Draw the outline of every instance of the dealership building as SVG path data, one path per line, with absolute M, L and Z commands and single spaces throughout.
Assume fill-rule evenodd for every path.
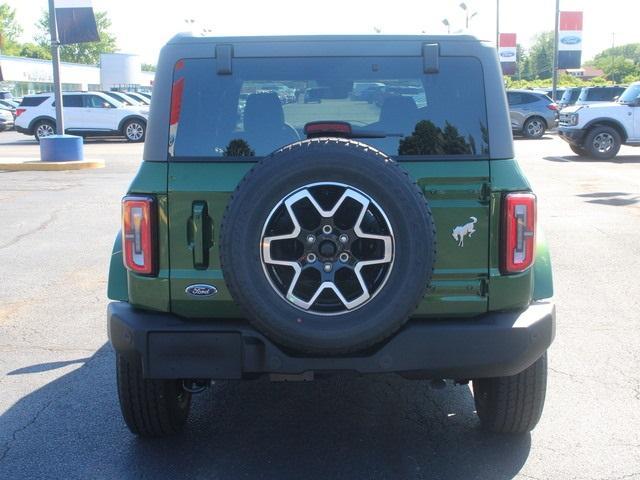
M 61 62 L 60 73 L 63 90 L 109 90 L 116 89 L 139 90 L 150 90 L 153 84 L 154 72 L 142 72 L 139 56 L 119 53 L 101 54 L 99 66 Z M 52 61 L 0 55 L 0 91 L 9 91 L 16 97 L 34 93 L 52 91 L 53 85 Z

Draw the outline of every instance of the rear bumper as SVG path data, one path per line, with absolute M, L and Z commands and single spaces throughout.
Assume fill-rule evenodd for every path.
M 309 371 L 354 371 L 362 373 L 415 372 L 433 378 L 469 379 L 513 375 L 525 369 L 541 356 L 553 341 L 555 334 L 555 306 L 549 302 L 536 302 L 524 311 L 512 312 L 496 312 L 469 319 L 425 320 L 412 320 L 399 332 L 384 344 L 371 351 L 351 356 L 329 357 L 312 357 L 296 356 L 282 349 L 242 320 L 187 320 L 171 314 L 137 310 L 123 302 L 113 302 L 108 305 L 108 326 L 110 342 L 118 354 L 141 358 L 145 378 L 239 379 L 245 374 L 266 373 L 297 374 Z
M 27 128 L 19 126 L 16 123 L 15 128 L 15 130 L 19 133 L 21 133 L 27 135 L 31 135 L 34 133 L 28 128 Z
M 581 146 L 586 132 L 582 129 L 571 128 L 565 127 L 558 127 L 558 136 L 567 142 L 573 145 Z

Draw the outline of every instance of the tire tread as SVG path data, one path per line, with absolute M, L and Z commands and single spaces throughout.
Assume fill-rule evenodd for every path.
M 524 371 L 512 376 L 473 380 L 473 385 L 477 412 L 484 429 L 499 433 L 523 433 L 531 431 L 536 425 L 540 419 L 544 404 L 546 390 L 547 372 L 547 358 L 546 353 Z

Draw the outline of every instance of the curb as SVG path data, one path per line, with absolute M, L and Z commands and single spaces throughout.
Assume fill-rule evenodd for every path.
M 71 170 L 90 169 L 105 168 L 105 161 L 100 159 L 75 161 L 51 162 L 44 162 L 34 158 L 29 159 L 16 159 L 13 161 L 0 161 L 0 170 L 11 171 L 58 171 Z

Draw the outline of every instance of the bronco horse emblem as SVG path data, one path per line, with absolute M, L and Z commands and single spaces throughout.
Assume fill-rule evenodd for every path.
M 478 221 L 476 217 L 471 216 L 470 219 L 471 221 L 463 225 L 454 228 L 452 234 L 453 238 L 458 241 L 458 246 L 463 248 L 464 244 L 464 238 L 467 234 L 470 238 L 475 231 L 474 225 Z

